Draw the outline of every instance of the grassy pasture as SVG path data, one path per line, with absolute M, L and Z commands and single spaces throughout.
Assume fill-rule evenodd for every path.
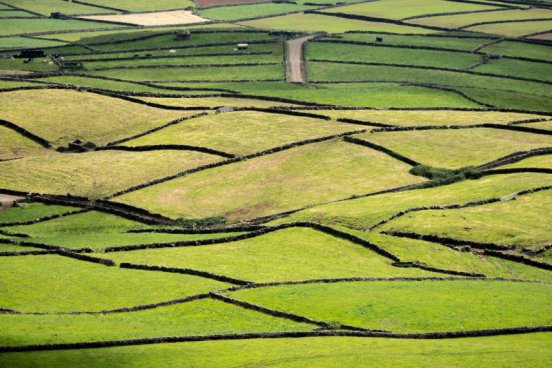
M 43 149 L 39 144 L 29 139 L 10 129 L 0 126 L 0 136 L 3 138 L 0 141 L 0 160 L 6 160 L 18 158 L 28 154 L 35 153 Z M 0 161 L 0 168 L 3 162 Z
M 147 97 L 141 98 L 141 100 L 160 104 L 168 106 L 181 107 L 197 107 L 197 106 L 214 108 L 222 106 L 241 107 L 252 107 L 267 108 L 272 107 L 295 106 L 296 105 L 274 101 L 249 98 L 239 98 L 235 96 L 230 96 L 226 97 L 198 97 L 176 98 L 152 97 Z M 234 113 L 224 116 L 229 117 L 241 114 L 239 113 Z M 276 117 L 272 114 L 265 114 L 264 116 Z M 206 120 L 201 118 L 197 120 Z
M 552 20 L 548 20 L 544 21 L 519 22 L 509 23 L 497 23 L 465 28 L 470 31 L 501 35 L 513 37 L 518 37 L 546 31 L 552 28 Z
M 36 71 L 44 72 L 51 71 L 56 71 L 60 69 L 54 64 L 49 64 L 49 59 L 37 58 L 30 61 L 31 62 L 26 62 L 27 59 L 0 59 L 0 70 L 13 70 Z
M 552 222 L 548 214 L 552 201 L 552 191 L 542 191 L 536 193 L 520 197 L 516 200 L 463 209 L 454 209 L 442 211 L 425 211 L 409 214 L 388 223 L 381 229 L 393 231 L 411 231 L 426 234 L 433 234 L 465 240 L 469 240 L 481 242 L 491 242 L 508 245 L 513 244 L 530 248 L 536 249 L 551 243 L 552 239 L 550 232 Z
M 10 211 L 0 211 L 0 223 L 27 221 L 55 214 L 63 213 L 75 210 L 75 208 L 65 206 L 51 205 L 47 205 L 39 203 L 32 203 L 28 204 L 23 204 L 17 207 L 13 207 Z
M 83 195 L 98 198 L 141 183 L 169 175 L 184 170 L 219 160 L 220 157 L 192 151 L 174 151 L 159 150 L 146 152 L 104 151 L 100 151 L 85 153 L 60 153 L 49 151 L 39 156 L 29 156 L 18 160 L 8 161 L 1 164 L 4 177 L 3 184 L 6 188 L 43 193 Z
M 115 199 L 121 202 L 138 206 L 170 216 L 197 218 L 222 215 L 233 221 L 268 215 L 322 202 L 419 182 L 421 178 L 408 174 L 408 166 L 379 152 L 338 140 L 334 140 L 317 144 L 312 144 L 241 162 L 204 171 L 129 193 Z M 186 203 L 185 207 L 176 204 L 179 203 Z
M 172 57 L 145 59 L 124 60 L 110 61 L 104 61 L 100 60 L 92 62 L 86 62 L 85 65 L 87 69 L 105 68 L 134 67 L 150 66 L 152 67 L 168 65 L 183 65 L 181 66 L 194 65 L 223 64 L 259 63 L 282 63 L 282 56 L 272 55 L 257 55 L 237 54 L 235 55 L 213 56 L 202 56 Z
M 396 366 L 423 367 L 463 366 L 473 368 L 492 368 L 498 364 L 504 367 L 520 367 L 545 368 L 551 356 L 548 348 L 552 334 L 547 333 L 497 336 L 472 339 L 418 340 L 377 338 L 327 337 L 292 339 L 262 339 L 227 341 L 211 341 L 192 343 L 159 344 L 103 349 L 87 349 L 46 352 L 14 353 L 0 355 L 0 362 L 9 366 L 34 367 L 39 363 L 47 367 L 55 367 L 61 364 L 78 364 L 85 360 L 90 367 L 116 366 L 122 362 L 130 362 L 137 367 L 171 367 L 175 364 L 181 364 L 193 368 L 208 366 L 220 366 L 267 365 L 272 368 L 301 368 L 307 360 L 310 367 L 323 368 L 341 366 L 371 367 L 375 365 L 388 368 Z
M 375 32 L 377 33 L 347 33 L 334 37 L 337 39 L 341 39 L 347 41 L 357 41 L 375 43 L 378 36 L 383 39 L 382 44 L 385 45 L 420 46 L 425 47 L 436 47 L 469 51 L 483 43 L 490 41 L 486 39 L 470 38 L 456 38 L 452 35 L 445 38 L 443 34 L 438 34 L 440 37 L 435 37 L 416 35 L 385 34 Z
M 527 43 L 512 41 L 504 41 L 485 47 L 481 51 L 493 54 L 497 54 L 511 56 L 521 56 L 548 61 L 552 61 L 551 47 L 546 45 L 531 44 Z
M 127 137 L 167 123 L 170 121 L 198 113 L 194 112 L 164 110 L 150 107 L 118 99 L 91 93 L 85 93 L 72 90 L 53 90 L 28 90 L 3 93 L 0 103 L 0 116 L 5 119 L 21 126 L 42 137 L 51 141 L 56 145 L 64 145 L 75 139 L 89 140 L 102 145 L 114 140 Z
M 493 4 L 486 5 L 463 3 L 452 3 L 440 0 L 421 0 L 414 2 L 407 0 L 381 0 L 374 2 L 369 2 L 361 4 L 356 4 L 332 8 L 323 11 L 333 13 L 342 13 L 392 19 L 400 19 L 414 16 L 446 12 L 474 11 L 481 10 L 499 9 Z
M 0 36 L 15 35 L 45 32 L 59 30 L 72 30 L 100 28 L 112 27 L 114 29 L 120 26 L 114 24 L 108 25 L 101 23 L 77 20 L 64 20 L 45 18 L 37 18 L 35 19 L 0 19 Z
M 21 48 L 44 47 L 48 47 L 64 45 L 64 43 L 59 41 L 39 39 L 32 38 L 18 37 L 4 37 L 0 39 L 0 49 L 17 49 Z
M 432 70 L 428 70 L 405 67 L 361 65 L 345 64 L 339 64 L 320 62 L 308 62 L 309 74 L 309 79 L 314 82 L 317 81 L 349 81 L 353 82 L 360 77 L 366 80 L 389 81 L 401 81 L 429 83 L 446 86 L 469 87 L 477 87 L 490 89 L 507 90 L 528 93 L 533 93 L 537 92 L 542 95 L 551 96 L 543 84 L 533 82 L 512 80 L 507 78 L 473 75 L 450 71 Z
M 318 112 L 333 118 L 347 118 L 370 122 L 382 123 L 391 125 L 406 126 L 429 125 L 470 125 L 486 123 L 505 124 L 514 121 L 538 118 L 542 116 L 529 114 L 489 111 L 461 111 L 439 110 L 430 111 L 422 110 L 323 110 Z
M 460 204 L 489 198 L 506 196 L 524 190 L 542 186 L 549 185 L 550 181 L 549 175 L 543 174 L 520 173 L 516 174 L 489 176 L 478 179 L 456 183 L 446 186 L 395 193 L 384 194 L 375 196 L 319 206 L 296 213 L 281 221 L 312 221 L 329 224 L 337 224 L 362 230 L 367 229 L 383 220 L 388 218 L 399 212 L 413 207 L 439 205 Z M 385 202 L 385 207 L 380 204 Z
M 237 43 L 250 41 L 248 42 L 274 39 L 265 32 L 240 33 L 230 32 L 194 33 L 192 29 L 192 35 L 190 39 L 180 41 L 176 40 L 176 32 L 145 32 L 137 34 L 125 34 L 121 35 L 117 34 L 86 38 L 79 40 L 92 45 L 95 50 L 100 51 L 120 51 L 146 48 L 155 49 L 161 47 L 167 47 L 190 46 L 199 44 L 214 43 L 233 42 Z M 142 36 L 153 36 L 146 39 L 138 40 L 133 39 Z M 126 41 L 114 44 L 99 44 L 102 43 L 116 41 Z
M 160 302 L 228 287 L 225 283 L 194 276 L 125 269 L 110 267 L 54 255 L 43 256 L 7 257 L 2 260 L 1 277 L 0 283 L 4 291 L 0 297 L 3 307 L 22 311 L 49 312 L 86 311 L 99 311 Z M 17 284 L 17 288 L 9 286 Z M 39 283 L 41 288 L 36 290 Z
M 0 325 L 4 331 L 0 341 L 3 346 L 14 346 L 31 343 L 35 344 L 69 342 L 93 341 L 187 335 L 258 332 L 308 330 L 312 329 L 313 325 L 299 323 L 234 306 L 215 300 L 207 299 L 149 310 L 127 313 L 120 313 L 104 315 L 52 315 L 40 316 L 26 315 L 22 316 L 8 315 L 0 315 Z M 36 330 L 37 324 L 43 327 Z
M 340 33 L 354 30 L 405 33 L 416 33 L 423 34 L 432 33 L 435 31 L 421 28 L 391 24 L 339 18 L 317 14 L 288 14 L 290 15 L 279 16 L 240 22 L 239 24 L 245 26 L 263 29 L 288 30 L 307 32 L 316 32 L 321 31 L 331 33 Z
M 276 80 L 283 79 L 283 65 L 255 65 L 253 66 L 232 66 L 201 68 L 169 68 L 147 69 L 136 69 L 118 70 L 96 71 L 87 72 L 85 73 L 94 76 L 99 76 L 116 77 L 136 81 L 149 81 L 206 80 L 211 81 L 224 80 L 261 80 L 272 79 Z
M 5 4 L 17 6 L 17 7 L 47 16 L 54 12 L 60 12 L 66 14 L 106 13 L 113 12 L 113 10 L 103 9 L 89 6 L 82 4 L 59 0 L 42 0 L 38 1 L 30 0 L 4 0 Z
M 358 126 L 347 124 L 337 124 L 333 122 L 310 118 L 250 111 L 239 111 L 227 113 L 212 114 L 161 130 L 157 132 L 125 143 L 129 146 L 138 146 L 154 144 L 183 144 L 204 146 L 238 155 L 244 155 L 307 139 L 357 130 Z
M 199 14 L 203 17 L 213 20 L 222 21 L 234 21 L 242 19 L 247 19 L 282 14 L 292 12 L 298 12 L 315 8 L 315 6 L 308 6 L 296 4 L 276 3 L 269 2 L 267 3 L 262 3 L 242 5 L 223 6 L 204 9 L 199 10 Z
M 363 247 L 335 237 L 310 229 L 295 228 L 282 230 L 246 240 L 205 246 L 172 248 L 109 253 L 104 256 L 119 262 L 125 262 L 182 268 L 191 268 L 255 282 L 264 282 L 342 277 L 359 277 L 434 276 L 438 274 L 413 268 L 401 268 L 390 266 L 391 261 Z
M 548 81 L 552 81 L 552 64 L 517 60 L 500 59 L 502 60 L 494 60 L 487 64 L 482 65 L 472 69 L 479 72 L 493 73 L 503 75 L 508 75 L 527 78 L 543 80 Z
M 496 90 L 484 88 L 460 87 L 459 89 L 468 96 L 477 100 L 482 101 L 493 106 L 510 109 L 514 109 L 534 111 L 540 111 L 548 113 L 552 111 L 549 107 L 552 97 L 542 95 L 543 93 L 547 93 L 547 87 L 535 87 L 534 92 L 520 92 L 508 90 Z
M 363 45 L 338 44 L 318 42 L 308 44 L 307 55 L 309 59 L 318 59 L 383 63 L 419 65 L 462 69 L 479 61 L 480 55 L 455 53 L 442 51 L 405 49 L 367 46 Z
M 528 150 L 552 145 L 552 140 L 551 136 L 505 130 L 482 128 L 446 130 L 431 130 L 392 132 L 370 133 L 362 134 L 357 137 L 386 147 L 402 154 L 418 162 L 435 167 L 457 168 L 480 165 L 515 152 Z
M 439 16 L 426 18 L 416 19 L 408 21 L 412 23 L 435 26 L 447 28 L 458 28 L 475 23 L 484 22 L 491 22 L 507 20 L 520 20 L 546 18 L 552 18 L 552 10 L 538 8 L 518 10 L 520 9 L 472 14 L 466 14 Z M 524 24 L 530 25 L 532 23 L 529 22 Z M 470 30 L 475 30 L 472 28 L 467 28 Z
M 539 122 L 535 123 L 521 124 L 519 126 L 531 127 L 539 129 L 548 130 L 552 130 L 552 120 L 548 120 L 548 121 Z
M 402 261 L 409 262 L 423 262 L 433 267 L 452 270 L 476 273 L 481 273 L 489 277 L 494 277 L 515 278 L 550 282 L 552 277 L 548 271 L 532 267 L 528 267 L 518 263 L 492 257 L 486 257 L 474 254 L 470 252 L 462 252 L 456 251 L 442 245 L 419 240 L 395 237 L 372 232 L 363 232 L 348 229 L 348 231 L 377 245 L 385 249 L 398 256 Z
M 277 309 L 285 308 L 291 312 L 323 320 L 331 320 L 359 327 L 390 330 L 396 332 L 410 332 L 464 330 L 530 325 L 545 325 L 550 323 L 551 306 L 548 302 L 552 291 L 549 285 L 493 281 L 484 282 L 472 281 L 456 281 L 404 282 L 359 282 L 324 284 L 290 285 L 238 291 L 230 294 L 234 298 Z
M 157 0 L 153 2 L 145 0 L 136 0 L 132 1 L 124 0 L 87 0 L 87 3 L 102 6 L 106 6 L 133 12 L 155 11 L 162 10 L 182 9 L 195 6 L 194 2 L 190 0 Z
M 310 84 L 306 86 L 286 83 L 262 82 L 252 83 L 198 84 L 195 86 L 216 86 L 246 93 L 271 97 L 282 97 L 307 102 L 313 102 L 322 104 L 358 107 L 370 107 L 385 108 L 391 106 L 405 108 L 426 106 L 437 107 L 478 107 L 478 105 L 453 92 L 438 90 L 417 86 L 408 86 L 397 83 L 362 83 Z

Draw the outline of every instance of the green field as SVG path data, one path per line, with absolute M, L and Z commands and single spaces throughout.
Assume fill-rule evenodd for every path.
M 479 367 L 546 368 L 552 360 L 552 272 L 552 155 L 552 0 L 465 1 L 435 0 L 308 1 L 197 0 L 5 0 L 0 2 L 0 291 L 0 367 L 195 367 L 379 367 Z M 111 21 L 85 20 L 85 15 L 108 16 Z M 142 26 L 115 22 L 129 17 Z

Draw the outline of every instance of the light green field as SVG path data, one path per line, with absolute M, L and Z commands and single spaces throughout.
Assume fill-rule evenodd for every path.
M 42 150 L 42 146 L 35 142 L 23 136 L 11 129 L 9 129 L 3 126 L 0 126 L 0 133 L 3 139 L 0 142 L 0 160 L 7 160 L 21 157 L 34 152 L 38 152 Z
M 208 107 L 212 108 L 225 106 L 236 107 L 256 107 L 263 108 L 287 106 L 293 106 L 292 104 L 273 101 L 248 98 L 238 98 L 233 96 L 229 97 L 201 97 L 179 98 L 170 98 L 148 97 L 141 98 L 141 100 L 169 106 L 182 107 Z M 226 115 L 226 117 L 235 115 L 235 114 Z M 270 114 L 267 116 L 275 116 Z
M 0 35 L 2 36 L 46 32 L 56 30 L 72 30 L 100 28 L 117 28 L 121 26 L 113 24 L 107 25 L 104 23 L 93 22 L 77 20 L 64 20 L 44 18 L 37 18 L 35 19 L 0 19 Z
M 358 130 L 358 126 L 317 119 L 251 111 L 239 111 L 227 113 L 213 114 L 176 125 L 125 143 L 128 146 L 140 146 L 154 144 L 183 144 L 203 146 L 231 153 L 240 156 L 303 140 Z
M 317 7 L 293 4 L 279 3 L 264 3 L 244 5 L 221 6 L 199 10 L 199 15 L 208 19 L 220 21 L 234 21 L 242 19 L 246 19 L 274 15 L 283 14 L 291 12 L 298 12 L 315 8 Z
M 0 223 L 14 222 L 25 221 L 31 220 L 55 214 L 68 212 L 77 209 L 72 207 L 53 205 L 47 205 L 39 203 L 33 203 L 29 204 L 22 205 L 18 207 L 14 207 L 8 211 L 0 211 Z
M 471 11 L 497 9 L 497 7 L 490 4 L 490 6 L 476 4 L 462 3 L 455 3 L 439 0 L 423 0 L 414 2 L 407 0 L 382 0 L 378 1 L 333 8 L 324 12 L 331 12 L 351 14 L 382 18 L 399 19 L 420 15 L 449 12 Z
M 484 111 L 458 111 L 436 110 L 432 111 L 418 110 L 379 110 L 323 110 L 317 112 L 336 118 L 346 118 L 369 122 L 374 122 L 383 124 L 403 126 L 444 125 L 471 125 L 487 123 L 504 124 L 509 122 L 537 118 L 541 117 L 536 115 L 506 112 Z
M 551 81 L 552 66 L 546 63 L 530 62 L 524 61 L 503 59 L 496 61 L 494 60 L 487 64 L 482 65 L 473 69 L 474 71 L 505 75 L 509 75 L 547 81 Z
M 518 37 L 546 31 L 552 28 L 552 20 L 547 20 L 545 21 L 517 22 L 511 23 L 500 23 L 477 26 L 466 28 L 466 30 L 507 36 L 514 37 Z
M 532 44 L 528 44 L 520 42 L 508 41 L 504 41 L 499 43 L 491 45 L 482 49 L 483 52 L 487 52 L 492 54 L 496 54 L 512 56 L 522 56 L 537 59 L 552 61 L 552 57 L 550 51 L 551 50 L 550 46 L 544 45 Z
M 474 368 L 501 366 L 515 368 L 519 367 L 546 368 L 551 357 L 548 347 L 552 334 L 548 333 L 487 337 L 472 339 L 416 340 L 374 338 L 326 337 L 291 339 L 261 339 L 230 341 L 211 341 L 191 343 L 160 344 L 102 349 L 88 349 L 47 352 L 13 353 L 0 355 L 0 361 L 9 366 L 34 367 L 39 363 L 45 366 L 54 367 L 63 364 L 79 364 L 85 360 L 90 367 L 116 366 L 130 361 L 137 367 L 172 367 L 176 364 L 184 364 L 189 367 L 197 368 L 206 366 L 237 367 L 245 365 L 287 368 L 301 368 L 307 361 L 309 366 L 322 368 L 343 366 L 366 367 L 378 366 L 388 368 L 400 366 L 407 367 L 427 367 L 460 366 Z
M 377 43 L 377 36 L 382 38 L 383 45 L 419 46 L 426 47 L 436 47 L 469 51 L 478 46 L 489 41 L 488 39 L 468 38 L 458 38 L 453 35 L 446 37 L 442 34 L 438 33 L 434 35 L 413 35 L 407 34 L 403 35 L 399 34 L 371 33 L 354 32 L 338 35 L 334 38 L 337 40 L 352 41 L 358 41 L 372 43 Z
M 552 120 L 547 120 L 549 121 L 545 121 L 536 123 L 520 124 L 519 126 L 522 126 L 532 128 L 547 130 L 552 130 Z
M 56 41 L 21 37 L 5 37 L 0 39 L 0 48 L 5 49 L 17 48 L 28 47 L 47 47 L 64 45 L 64 43 Z
M 3 307 L 23 311 L 38 312 L 99 311 L 160 302 L 214 290 L 225 288 L 225 283 L 194 276 L 146 271 L 122 269 L 100 265 L 55 255 L 43 256 L 7 257 L 2 260 L 1 279 L 0 283 L 4 291 L 0 298 Z M 17 289 L 8 286 L 17 283 Z M 40 284 L 40 289 L 35 288 Z
M 191 247 L 170 248 L 147 250 L 139 250 L 124 252 L 108 253 L 103 257 L 123 262 L 181 268 L 191 268 L 255 282 L 264 282 L 345 277 L 362 277 L 435 276 L 439 274 L 412 268 L 400 268 L 391 266 L 391 261 L 359 245 L 310 229 L 285 229 L 250 239 L 228 243 Z
M 3 332 L 0 342 L 3 346 L 13 346 L 31 343 L 37 344 L 63 342 L 97 341 L 121 339 L 186 335 L 232 333 L 246 333 L 264 331 L 303 331 L 313 329 L 313 325 L 298 323 L 238 307 L 214 300 L 208 299 L 150 310 L 127 313 L 119 313 L 103 315 L 48 315 L 38 316 L 28 315 L 24 316 L 0 315 L 0 322 Z M 41 329 L 37 330 L 35 325 L 41 325 Z
M 527 167 L 548 168 L 552 168 L 552 157 L 549 155 L 543 155 L 541 156 L 535 156 L 510 164 L 501 166 L 498 168 L 520 168 Z
M 9 5 L 13 5 L 23 9 L 27 10 L 47 16 L 54 12 L 60 12 L 66 14 L 76 14 L 99 13 L 109 13 L 115 11 L 88 6 L 81 4 L 59 0 L 42 0 L 38 1 L 28 0 L 5 0 L 4 3 Z
M 491 12 L 472 14 L 448 15 L 417 19 L 410 21 L 412 23 L 428 25 L 449 28 L 459 28 L 468 25 L 481 22 L 491 22 L 507 20 L 522 20 L 529 19 L 552 18 L 552 10 L 533 8 L 533 9 L 497 11 L 498 12 Z M 532 23 L 521 23 L 521 28 L 525 24 L 529 25 Z M 503 25 L 509 25 L 507 23 Z
M 316 144 L 312 144 L 241 162 L 204 171 L 132 192 L 116 198 L 117 201 L 141 207 L 173 217 L 181 217 L 198 218 L 223 215 L 233 221 L 269 215 L 318 203 L 410 184 L 422 181 L 420 177 L 414 177 L 408 173 L 408 166 L 379 152 L 338 140 Z M 179 203 L 186 203 L 185 207 L 176 204 Z
M 541 174 L 522 173 L 518 174 L 488 176 L 475 180 L 471 180 L 440 187 L 396 193 L 385 194 L 364 198 L 324 205 L 301 211 L 288 217 L 285 221 L 313 221 L 330 224 L 336 224 L 359 229 L 367 229 L 399 212 L 413 207 L 442 205 L 461 204 L 490 198 L 507 196 L 517 192 L 550 184 L 549 175 Z M 380 205 L 385 202 L 385 206 Z
M 288 15 L 241 22 L 239 24 L 241 25 L 263 29 L 289 30 L 307 32 L 317 32 L 340 33 L 355 30 L 403 33 L 417 33 L 422 34 L 433 33 L 434 31 L 426 29 L 392 24 L 388 23 L 381 23 L 339 18 L 317 14 L 292 14 Z
M 331 320 L 359 327 L 374 329 L 384 329 L 396 332 L 414 332 L 466 330 L 512 326 L 525 326 L 546 325 L 551 322 L 550 315 L 552 305 L 548 304 L 552 290 L 550 285 L 494 281 L 455 281 L 403 282 L 360 282 L 279 286 L 238 291 L 228 294 L 235 298 L 275 309 L 284 307 L 295 313 L 321 320 Z M 535 309 L 533 303 L 538 303 L 541 307 Z
M 454 209 L 442 211 L 422 211 L 409 214 L 385 224 L 381 229 L 389 231 L 411 231 L 424 234 L 432 234 L 464 240 L 470 240 L 478 242 L 492 242 L 505 245 L 516 245 L 536 249 L 549 244 L 552 240 L 550 230 L 552 223 L 548 212 L 552 203 L 552 192 L 548 190 L 528 195 L 521 196 L 515 200 L 462 209 Z
M 384 146 L 420 163 L 434 167 L 453 168 L 481 165 L 512 153 L 538 148 L 552 146 L 552 136 L 498 129 L 480 128 L 469 129 L 430 130 L 369 133 L 361 134 L 356 137 Z M 472 149 L 468 148 L 467 142 Z
M 376 47 L 361 45 L 338 44 L 319 42 L 315 42 L 308 45 L 307 56 L 311 59 L 340 60 L 345 61 L 357 61 L 377 63 L 385 63 L 436 66 L 461 69 L 481 60 L 479 55 L 455 53 L 439 51 L 390 48 L 384 47 Z
M 422 262 L 430 266 L 443 269 L 483 274 L 489 277 L 498 277 L 541 281 L 552 282 L 552 277 L 548 271 L 493 257 L 487 257 L 468 252 L 460 252 L 439 244 L 414 239 L 395 237 L 373 232 L 364 232 L 355 230 L 347 229 L 347 231 L 383 248 L 398 256 L 403 262 Z
M 146 152 L 102 151 L 83 153 L 59 153 L 51 151 L 46 151 L 40 156 L 28 156 L 21 159 L 1 163 L 4 176 L 3 184 L 6 188 L 43 193 L 84 195 L 96 198 L 107 195 L 134 185 L 159 178 L 181 171 L 219 160 L 217 156 L 191 151 L 158 150 Z M 148 170 L 143 169 L 148 166 Z
M 155 11 L 160 10 L 165 10 L 182 9 L 195 6 L 194 2 L 187 0 L 156 0 L 154 3 L 146 0 L 137 0 L 129 2 L 128 0 L 91 0 L 86 3 L 102 6 L 111 7 L 133 12 Z
M 17 91 L 4 93 L 0 102 L 0 117 L 19 125 L 57 145 L 65 145 L 74 139 L 89 140 L 101 146 L 113 140 L 125 138 L 162 125 L 179 118 L 196 114 L 197 112 L 162 110 L 114 98 L 91 93 L 86 93 L 69 90 L 31 90 L 29 91 Z
M 242 80 L 278 80 L 283 79 L 283 65 L 255 65 L 251 66 L 225 66 L 205 68 L 198 67 L 194 68 L 188 68 L 184 67 L 180 68 L 136 69 L 129 69 L 106 71 L 91 71 L 86 73 L 93 76 L 101 76 L 114 77 L 136 81 L 176 81 L 180 80 L 185 81 L 203 80 L 214 81 L 219 80 L 223 81 Z

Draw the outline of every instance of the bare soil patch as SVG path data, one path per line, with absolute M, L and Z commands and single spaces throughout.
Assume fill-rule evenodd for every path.
M 6 210 L 12 207 L 15 201 L 24 199 L 23 197 L 10 195 L 4 194 L 0 194 L 0 211 L 5 210 Z
M 548 40 L 552 40 L 552 32 L 549 32 L 547 33 L 542 34 L 535 36 L 529 38 L 533 39 Z
M 105 15 L 83 16 L 79 17 L 80 19 L 97 20 L 111 22 L 118 22 L 136 25 L 151 26 L 166 25 L 187 24 L 207 22 L 208 20 L 194 14 L 190 11 L 178 10 L 173 11 L 129 14 Z

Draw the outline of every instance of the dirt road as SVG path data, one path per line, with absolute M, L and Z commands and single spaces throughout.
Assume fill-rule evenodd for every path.
M 293 83 L 305 83 L 305 77 L 303 67 L 303 44 L 318 35 L 311 35 L 295 39 L 288 40 L 287 43 L 288 47 L 287 60 L 287 81 Z

